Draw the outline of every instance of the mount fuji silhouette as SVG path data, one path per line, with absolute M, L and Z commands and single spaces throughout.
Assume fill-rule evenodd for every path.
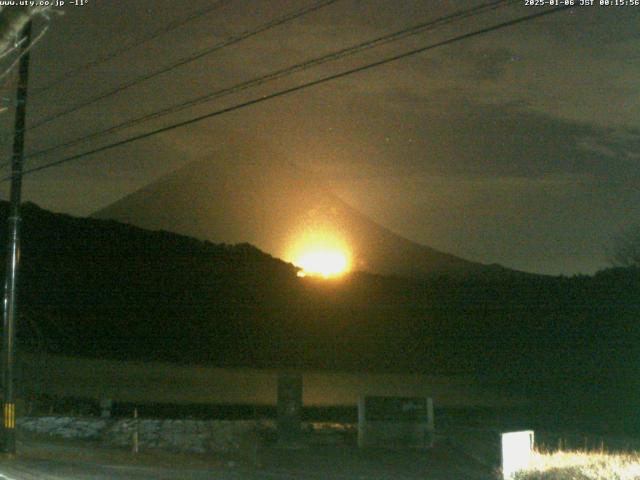
M 408 240 L 390 231 L 355 209 L 324 188 L 312 175 L 273 155 L 235 149 L 220 154 L 211 159 L 194 161 L 95 213 L 94 218 L 115 220 L 151 230 L 164 230 L 218 243 L 249 243 L 274 256 L 292 262 L 291 249 L 297 239 L 323 232 L 347 245 L 351 252 L 353 270 L 413 278 L 425 278 L 437 275 L 461 275 L 506 272 L 511 270 L 495 265 L 490 266 L 469 261 Z

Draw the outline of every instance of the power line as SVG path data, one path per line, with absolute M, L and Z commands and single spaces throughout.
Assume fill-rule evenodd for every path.
M 95 132 L 76 139 L 31 153 L 26 157 L 29 159 L 86 142 L 94 138 L 113 133 L 171 114 L 235 93 L 314 67 L 376 47 L 399 40 L 403 38 L 466 18 L 475 16 L 516 2 L 519 0 L 498 0 L 469 9 L 461 10 L 439 18 L 425 22 L 349 47 L 258 77 L 242 83 L 207 94 L 169 107 L 161 110 L 119 123 L 101 131 Z
M 185 65 L 200 59 L 222 49 L 264 32 L 288 22 L 337 2 L 338 0 L 323 0 L 307 7 L 295 11 L 267 22 L 254 29 L 243 32 L 219 43 L 211 47 L 192 54 L 154 71 L 142 75 L 108 91 L 90 98 L 83 102 L 67 109 L 35 122 L 34 124 L 27 128 L 27 131 L 32 130 L 44 125 L 99 101 L 106 99 L 134 86 Z
M 461 41 L 555 13 L 574 7 L 570 6 L 563 6 L 521 17 L 438 42 L 381 60 L 312 81 L 228 107 L 164 127 L 157 129 L 78 154 L 25 170 L 23 174 L 30 174 L 47 169 L 140 140 L 147 138 L 224 114 L 318 85 L 354 74 L 372 69 L 402 59 L 447 45 L 453 44 Z M 13 177 L 5 177 L 0 181 L 7 181 Z
M 131 49 L 139 46 L 161 36 L 186 24 L 203 17 L 231 2 L 228 0 L 218 0 L 213 4 L 192 13 L 183 18 L 171 22 L 159 28 L 154 30 L 145 36 L 127 43 L 100 57 L 87 63 L 82 66 L 68 72 L 53 80 L 48 84 L 34 91 L 35 96 L 49 90 L 84 71 L 90 69 L 115 58 L 125 53 Z

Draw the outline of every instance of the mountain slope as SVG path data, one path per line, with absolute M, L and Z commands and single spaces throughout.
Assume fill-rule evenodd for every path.
M 251 151 L 222 152 L 216 159 L 193 162 L 94 214 L 96 218 L 116 220 L 154 230 L 162 229 L 216 242 L 235 243 L 246 242 L 287 261 L 295 261 L 295 249 L 306 239 L 311 242 L 336 241 L 349 249 L 353 258 L 353 268 L 357 270 L 419 278 L 439 274 L 466 274 L 503 270 L 499 267 L 489 267 L 462 259 L 407 240 L 391 232 L 357 211 L 323 188 L 313 178 L 282 161 L 275 155 L 254 155 Z
M 445 373 L 468 370 L 469 360 L 464 356 L 444 362 L 446 342 L 433 349 L 433 331 L 439 322 L 425 328 L 418 343 L 409 313 L 418 296 L 427 302 L 432 296 L 406 280 L 355 274 L 337 282 L 298 278 L 295 267 L 247 245 L 216 245 L 169 232 L 149 231 L 112 221 L 79 218 L 48 212 L 30 203 L 23 206 L 18 333 L 20 344 L 57 354 L 226 366 L 328 368 L 342 370 L 411 370 L 428 365 Z M 6 254 L 8 204 L 0 201 L 0 254 Z M 392 354 L 414 342 L 402 358 Z

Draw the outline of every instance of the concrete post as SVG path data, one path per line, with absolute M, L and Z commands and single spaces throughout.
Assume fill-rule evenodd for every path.
M 281 372 L 278 376 L 277 408 L 278 422 L 278 443 L 280 446 L 293 447 L 299 446 L 301 442 L 301 417 L 302 403 L 303 383 L 302 374 L 294 372 Z
M 359 448 L 364 448 L 366 445 L 366 440 L 367 436 L 366 431 L 365 405 L 365 396 L 359 396 L 358 401 L 358 433 L 357 442 Z
M 427 424 L 426 431 L 427 429 L 426 447 L 434 447 L 435 435 L 434 410 L 433 402 L 433 398 L 427 398 Z
M 113 404 L 112 399 L 108 398 L 101 398 L 100 401 L 101 418 L 110 418 L 111 416 L 112 402 Z

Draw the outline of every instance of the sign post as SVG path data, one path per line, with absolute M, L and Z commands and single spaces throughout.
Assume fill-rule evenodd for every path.
M 377 446 L 407 446 L 432 447 L 435 430 L 434 421 L 433 402 L 431 398 L 421 397 L 396 397 L 374 396 L 363 396 L 359 398 L 358 409 L 358 447 Z

